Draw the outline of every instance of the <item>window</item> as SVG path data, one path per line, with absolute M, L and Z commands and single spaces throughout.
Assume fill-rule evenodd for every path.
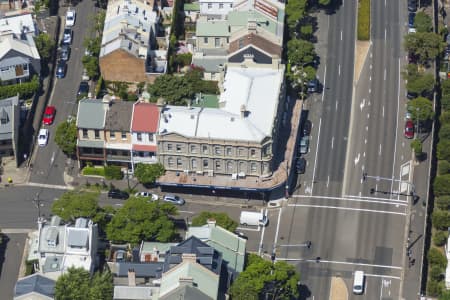
M 121 136 L 122 140 L 126 140 L 127 138 L 127 136 L 126 132 L 122 131 L 124 132 L 121 132 Z
M 238 44 L 239 49 L 243 48 L 244 46 L 244 39 L 240 38 L 242 39 L 239 39 Z
M 223 3 L 219 3 L 219 9 L 223 9 L 224 8 L 224 4 Z
M 176 144 L 176 152 L 181 152 L 182 148 L 181 144 Z
M 209 162 L 206 158 L 204 161 L 203 159 L 203 166 L 204 168 L 208 168 L 209 166 Z
M 204 154 L 208 154 L 208 146 L 207 145 L 203 145 L 202 147 L 202 151 Z
M 215 169 L 217 170 L 221 170 L 221 162 L 219 161 L 215 161 Z
M 239 165 L 239 172 L 247 173 L 246 172 L 246 163 L 244 162 L 240 162 Z
M 227 147 L 226 150 L 226 155 L 228 156 L 232 156 L 232 148 L 231 147 Z
M 232 161 L 228 161 L 227 164 L 227 172 L 232 172 L 233 170 L 233 163 Z
M 220 39 L 221 38 L 215 38 L 215 47 L 218 48 L 221 46 Z
M 168 165 L 169 167 L 173 167 L 174 163 L 174 161 L 172 157 L 169 157 L 168 160 Z
M 181 168 L 183 164 L 182 163 L 182 159 L 181 158 L 177 158 L 177 167 L 180 168 Z
M 214 152 L 215 150 L 215 154 L 218 155 L 222 155 L 222 151 L 221 147 L 216 146 Z
M 110 139 L 113 139 L 114 141 L 115 137 L 115 132 L 114 131 L 110 131 Z
M 100 134 L 99 130 L 95 130 L 94 132 L 95 136 L 95 139 L 100 139 Z
M 197 169 L 197 160 L 196 159 L 192 159 L 191 163 L 192 167 L 192 169 Z
M 245 154 L 245 150 L 243 148 L 239 148 L 238 151 L 238 156 L 244 156 Z
M 149 133 L 149 135 L 148 133 L 149 141 L 152 141 L 153 143 L 154 139 L 154 134 L 153 133 Z
M 208 9 L 212 9 L 212 3 L 208 3 Z
M 250 151 L 250 155 L 251 157 L 255 157 L 256 155 L 256 150 L 255 149 L 251 149 Z
M 208 37 L 204 37 L 204 44 L 208 44 Z
M 251 172 L 254 173 L 257 171 L 257 164 L 255 163 L 251 163 Z
M 167 151 L 173 151 L 173 145 L 171 144 L 167 144 Z
M 87 129 L 83 129 L 82 132 L 83 138 L 88 138 L 88 130 Z
M 197 154 L 197 146 L 195 145 L 190 145 L 190 152 L 195 154 L 196 152 Z
M 142 141 L 142 134 L 141 133 L 137 133 L 137 139 L 138 141 Z

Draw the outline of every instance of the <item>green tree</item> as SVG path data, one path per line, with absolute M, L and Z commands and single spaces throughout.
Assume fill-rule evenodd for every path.
M 91 280 L 90 273 L 82 268 L 76 268 L 70 267 L 67 272 L 59 277 L 55 285 L 55 299 L 62 300 L 108 300 L 113 298 L 113 282 L 111 273 L 107 271 L 100 273 L 95 273 Z
M 433 106 L 431 101 L 426 98 L 422 97 L 418 97 L 409 101 L 407 107 L 408 110 L 411 114 L 413 120 L 415 121 L 424 122 L 432 119 L 434 116 Z
M 417 64 L 416 64 L 410 63 L 412 64 L 407 64 L 406 70 L 402 71 L 402 74 L 405 80 L 409 81 L 413 81 L 419 77 L 423 75 L 423 73 L 419 72 L 419 69 Z M 433 84 L 434 86 L 434 81 Z
M 433 242 L 437 247 L 441 247 L 442 246 L 447 242 L 448 236 L 447 232 L 443 231 L 438 231 L 434 234 L 433 238 Z
M 300 37 L 301 39 L 310 40 L 313 35 L 313 26 L 310 24 L 302 24 L 300 27 Z
M 444 288 L 442 282 L 430 279 L 429 279 L 427 283 L 427 296 L 437 296 L 441 294 Z
M 441 124 L 450 124 L 450 111 L 443 111 L 442 113 L 441 111 L 440 120 Z
M 443 110 L 447 110 L 450 111 L 450 95 L 442 95 L 441 100 L 441 107 Z
M 207 224 L 207 219 L 212 219 L 216 220 L 216 224 L 226 229 L 231 232 L 235 231 L 238 225 L 238 223 L 229 217 L 228 214 L 219 212 L 215 212 L 203 211 L 197 216 L 192 219 L 192 226 L 201 226 Z
M 439 139 L 442 140 L 450 140 L 450 123 L 446 123 L 441 126 L 439 130 Z
M 66 155 L 71 156 L 75 155 L 76 151 L 77 135 L 77 131 L 76 122 L 73 118 L 72 120 L 60 123 L 57 127 L 54 138 L 55 142 L 59 147 Z
M 186 99 L 192 99 L 194 95 L 194 91 L 189 83 L 184 77 L 176 76 L 168 74 L 165 74 L 157 77 L 154 83 L 148 86 L 148 91 L 151 96 L 151 100 L 155 102 L 158 98 L 162 98 L 170 104 L 175 105 L 186 105 Z
M 287 16 L 286 17 L 286 22 L 291 32 L 295 31 L 297 25 L 300 19 L 301 19 L 306 16 L 306 11 L 308 3 L 308 1 L 306 0 L 293 0 L 287 2 L 285 11 Z
M 230 288 L 230 293 L 233 299 L 240 300 L 253 300 L 262 299 L 268 294 L 270 299 L 296 299 L 299 297 L 298 284 L 300 277 L 296 271 L 294 266 L 290 265 L 285 262 L 277 262 L 273 264 L 269 261 L 263 259 L 254 254 L 250 254 L 249 259 L 249 263 L 245 270 L 241 272 Z
M 419 60 L 422 64 L 429 60 L 433 60 L 444 50 L 445 44 L 442 40 L 441 36 L 435 33 L 426 33 L 418 32 L 416 33 L 412 33 L 405 36 L 405 40 L 404 45 L 407 52 L 416 54 Z
M 442 210 L 434 210 L 432 216 L 432 223 L 434 227 L 435 228 L 439 230 L 444 230 L 448 229 L 449 226 L 450 228 L 450 213 L 446 211 Z
M 96 56 L 86 55 L 82 57 L 82 61 L 83 65 L 86 70 L 88 76 L 92 78 L 96 78 L 99 74 L 99 64 L 98 59 Z
M 99 193 L 89 192 L 72 191 L 68 191 L 61 195 L 59 199 L 53 202 L 51 208 L 52 214 L 60 216 L 64 221 L 72 221 L 79 217 L 93 218 L 97 213 L 99 208 L 98 201 Z
M 414 24 L 417 30 L 417 32 L 430 32 L 433 30 L 433 26 L 431 17 L 426 13 L 423 11 L 419 11 L 421 12 L 417 12 L 417 13 L 414 20 Z
M 449 210 L 450 208 L 450 196 L 441 196 L 436 198 L 435 202 L 438 208 L 442 210 Z
M 411 143 L 411 147 L 413 150 L 416 156 L 418 156 L 422 154 L 422 142 L 418 139 L 414 139 Z
M 441 86 L 442 95 L 450 95 L 450 80 L 444 80 L 440 82 Z
M 439 161 L 438 162 L 438 174 L 440 175 L 444 175 L 450 173 L 450 162 L 449 162 L 445 160 L 441 160 Z
M 438 300 L 450 300 L 450 292 L 449 290 L 445 290 L 442 292 L 443 293 L 439 295 Z
M 427 254 L 429 264 L 432 265 L 438 266 L 444 269 L 445 269 L 447 264 L 447 260 L 444 254 L 437 248 L 432 247 L 429 249 L 428 256 Z
M 157 178 L 161 176 L 165 173 L 165 170 L 163 165 L 159 163 L 153 164 L 147 164 L 139 163 L 136 167 L 134 172 L 134 176 L 138 179 L 139 182 L 145 185 L 147 185 L 154 184 Z
M 408 91 L 413 92 L 414 92 L 420 95 L 424 93 L 429 93 L 434 90 L 435 81 L 434 76 L 431 74 L 427 74 L 423 75 L 420 73 L 416 73 L 418 74 L 412 74 L 408 81 L 406 85 Z
M 55 40 L 52 39 L 48 34 L 44 33 L 41 33 L 34 38 L 36 47 L 42 60 L 46 62 L 51 58 L 55 45 Z
M 108 239 L 115 242 L 123 243 L 128 242 L 136 244 L 143 240 L 166 242 L 173 240 L 176 233 L 174 224 L 170 217 L 177 214 L 177 208 L 171 204 L 167 203 L 162 203 L 158 201 L 149 201 L 145 198 L 141 197 L 136 198 L 132 197 L 125 202 L 124 206 L 117 210 L 111 221 L 107 226 L 106 231 Z
M 91 56 L 98 56 L 100 52 L 101 46 L 101 37 L 99 36 L 97 36 L 93 38 L 85 38 L 83 45 L 87 49 Z
M 318 0 L 319 4 L 319 5 L 326 6 L 330 4 L 331 2 L 331 0 Z
M 287 49 L 288 47 L 287 54 L 289 63 L 293 66 L 302 66 L 309 63 L 312 63 L 316 55 L 315 51 L 314 44 L 308 41 L 299 39 L 292 39 L 288 42 Z
M 433 185 L 434 193 L 437 197 L 442 196 L 450 195 L 450 174 L 445 174 L 447 175 L 440 175 L 435 177 Z M 438 146 L 442 143 L 439 143 L 438 145 Z
M 437 145 L 437 156 L 439 160 L 445 160 L 450 161 L 450 140 L 440 140 L 438 144 Z

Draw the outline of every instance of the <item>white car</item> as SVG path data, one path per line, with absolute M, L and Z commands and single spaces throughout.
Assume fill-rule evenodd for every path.
M 72 10 L 68 10 L 66 13 L 66 21 L 65 23 L 67 27 L 71 27 L 75 25 L 76 12 Z
M 158 195 L 147 192 L 139 192 L 135 194 L 135 197 L 147 197 L 151 198 L 152 201 L 156 201 L 160 198 L 159 197 Z
M 48 139 L 49 133 L 48 129 L 41 129 L 39 130 L 38 139 L 38 145 L 41 146 L 46 146 L 48 142 Z

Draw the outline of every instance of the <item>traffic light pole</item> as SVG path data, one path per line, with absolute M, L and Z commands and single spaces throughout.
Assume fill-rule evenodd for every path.
M 375 176 L 367 175 L 367 173 L 363 173 L 363 181 L 365 181 L 369 178 L 374 179 L 377 181 L 383 180 L 388 181 L 392 181 L 397 182 L 402 184 L 403 183 L 408 184 L 410 188 L 410 196 L 414 197 L 412 198 L 414 199 L 416 195 L 415 191 L 415 187 L 414 184 L 408 181 L 400 180 L 399 179 L 383 177 L 379 176 Z

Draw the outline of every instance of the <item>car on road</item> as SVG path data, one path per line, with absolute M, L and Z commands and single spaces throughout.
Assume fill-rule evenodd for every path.
M 89 92 L 89 83 L 86 81 L 81 81 L 79 87 L 77 94 L 78 96 L 82 95 L 86 95 L 86 97 Z
M 306 120 L 303 125 L 303 136 L 309 136 L 311 132 L 312 125 L 311 121 L 307 120 Z
M 408 0 L 408 11 L 411 12 L 416 12 L 417 10 L 417 0 Z
M 409 28 L 415 28 L 415 24 L 414 23 L 416 14 L 413 12 L 409 12 L 408 19 L 408 24 Z
M 411 120 L 412 118 L 412 114 L 410 112 L 406 111 L 405 114 L 404 120 L 407 121 L 407 120 Z
M 69 60 L 70 54 L 70 46 L 68 45 L 62 45 L 59 54 L 60 54 L 59 56 L 60 60 L 66 61 Z
M 67 27 L 64 30 L 63 35 L 62 44 L 71 44 L 72 42 L 72 29 Z
M 177 205 L 181 205 L 185 204 L 185 200 L 182 198 L 178 196 L 170 194 L 166 194 L 163 198 L 163 201 L 171 203 Z
M 66 61 L 62 60 L 59 60 L 57 64 L 56 71 L 56 77 L 59 78 L 64 78 L 66 74 L 67 66 Z
M 406 120 L 405 124 L 404 135 L 406 138 L 411 139 L 414 137 L 414 125 L 412 120 Z
M 122 191 L 118 189 L 112 189 L 108 191 L 108 196 L 109 198 L 120 199 L 125 200 L 129 198 L 129 194 L 126 192 Z
M 309 137 L 307 136 L 305 136 L 301 138 L 300 142 L 300 146 L 299 150 L 300 154 L 305 154 L 309 152 Z
M 296 170 L 297 174 L 303 174 L 305 173 L 306 165 L 306 160 L 303 158 L 298 158 L 296 165 Z
M 307 92 L 310 93 L 319 93 L 320 91 L 320 83 L 318 79 L 317 78 L 310 80 L 307 84 Z
M 49 132 L 49 130 L 47 129 L 41 129 L 39 130 L 38 139 L 38 145 L 41 146 L 46 146 L 48 142 Z
M 65 23 L 66 27 L 70 27 L 74 26 L 76 17 L 76 12 L 73 10 L 68 10 L 66 13 L 66 21 Z
M 140 197 L 151 198 L 152 201 L 157 201 L 159 198 L 159 196 L 155 194 L 153 194 L 149 192 L 139 192 L 135 194 L 135 197 Z
M 56 108 L 53 106 L 47 106 L 45 109 L 43 119 L 43 124 L 46 125 L 50 125 L 53 123 L 56 111 Z
M 353 286 L 353 293 L 359 295 L 364 294 L 365 276 L 363 271 L 355 271 L 354 275 Z

